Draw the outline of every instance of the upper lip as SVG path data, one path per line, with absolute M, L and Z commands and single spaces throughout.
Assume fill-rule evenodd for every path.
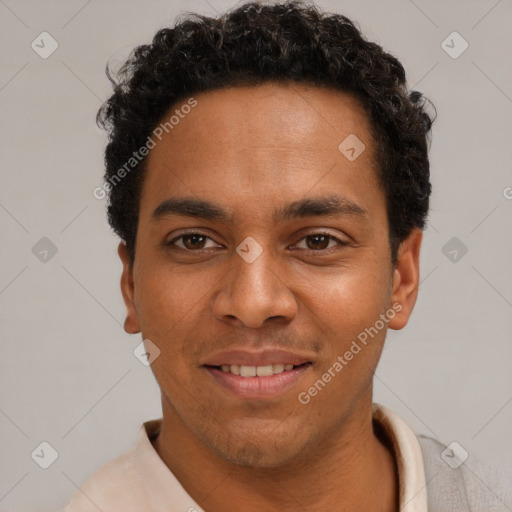
M 240 349 L 236 350 L 228 350 L 217 352 L 207 358 L 202 364 L 202 366 L 239 365 L 250 366 L 262 366 L 274 364 L 292 364 L 297 366 L 312 361 L 311 357 L 296 352 L 280 349 L 269 348 L 257 351 L 252 351 Z

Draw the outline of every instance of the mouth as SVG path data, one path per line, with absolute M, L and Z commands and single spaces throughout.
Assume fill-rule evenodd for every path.
M 309 361 L 300 365 L 280 363 L 256 366 L 232 364 L 225 364 L 217 366 L 204 365 L 207 367 L 222 371 L 224 373 L 228 373 L 245 378 L 256 377 L 267 377 L 280 374 L 284 372 L 288 372 L 301 367 L 307 364 L 311 364 Z
M 242 365 L 238 364 L 206 365 L 202 367 L 222 390 L 230 395 L 240 399 L 260 400 L 280 397 L 297 385 L 304 375 L 312 367 L 312 362 L 308 361 L 297 364 L 283 362 L 263 365 Z

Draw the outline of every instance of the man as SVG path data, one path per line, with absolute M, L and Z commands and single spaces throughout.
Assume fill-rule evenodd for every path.
M 109 222 L 120 237 L 119 254 L 123 264 L 121 287 L 127 310 L 125 331 L 142 335 L 162 397 L 163 419 L 144 423 L 135 448 L 101 468 L 77 492 L 65 511 L 204 511 L 208 512 L 305 510 L 412 512 L 468 510 L 481 505 L 462 465 L 454 471 L 439 456 L 445 446 L 434 440 L 416 436 L 398 416 L 372 401 L 372 382 L 388 329 L 403 329 L 412 313 L 418 292 L 420 247 L 431 193 L 427 140 L 432 123 L 421 94 L 406 90 L 403 66 L 379 46 L 365 40 L 348 18 L 321 13 L 314 7 L 292 2 L 276 5 L 249 3 L 216 19 L 194 15 L 156 34 L 151 45 L 138 46 L 114 82 L 114 94 L 100 110 L 99 120 L 110 132 L 105 159 Z

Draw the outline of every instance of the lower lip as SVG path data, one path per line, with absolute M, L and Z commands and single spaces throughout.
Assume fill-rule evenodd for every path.
M 284 393 L 294 387 L 305 372 L 310 368 L 311 364 L 307 363 L 290 370 L 274 375 L 262 377 L 243 377 L 232 374 L 213 367 L 204 367 L 214 380 L 231 393 L 240 398 L 247 399 L 260 399 L 276 397 Z

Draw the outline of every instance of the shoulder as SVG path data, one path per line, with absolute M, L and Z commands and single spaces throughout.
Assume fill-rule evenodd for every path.
M 505 511 L 509 510 L 512 505 L 510 487 L 512 480 L 512 475 L 501 468 L 483 462 L 478 457 L 468 453 L 459 443 L 451 443 L 446 446 L 434 439 L 423 435 L 417 436 L 423 455 L 429 508 L 429 512 L 448 512 L 468 510 Z
M 143 484 L 138 475 L 133 458 L 133 450 L 130 450 L 107 463 L 86 480 L 82 487 L 78 488 L 68 504 L 61 512 L 96 512 L 100 510 L 104 512 L 139 512 L 147 507 L 148 503 Z

